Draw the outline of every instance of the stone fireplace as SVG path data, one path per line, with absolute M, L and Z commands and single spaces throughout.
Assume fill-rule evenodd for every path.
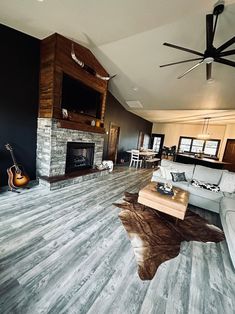
M 86 132 L 77 130 L 72 130 L 64 128 L 58 127 L 58 123 L 56 119 L 44 118 L 38 118 L 37 141 L 37 174 L 39 178 L 40 184 L 46 185 L 53 189 L 59 188 L 105 174 L 106 172 L 95 171 L 94 167 L 102 162 L 104 139 L 104 135 L 99 133 Z M 69 166 L 67 162 L 71 162 L 71 157 L 73 161 L 73 166 Z M 85 161 L 81 162 L 82 157 L 84 157 Z M 88 172 L 84 173 L 84 168 Z M 71 156 L 69 158 L 67 153 Z
M 74 142 L 67 142 L 67 147 L 66 162 L 65 173 L 69 173 L 83 169 L 90 169 L 93 167 L 94 155 L 94 151 L 95 145 L 94 143 Z
M 105 130 L 104 127 L 104 119 L 108 82 L 100 78 L 109 76 L 108 74 L 90 50 L 58 34 L 54 34 L 41 41 L 40 76 L 40 98 L 37 137 L 37 173 L 40 183 L 48 186 L 53 189 L 65 186 L 86 180 L 93 177 L 105 174 L 105 171 L 99 171 L 95 169 L 95 165 L 99 165 L 102 161 Z M 87 65 L 83 67 L 74 62 L 71 53 L 73 47 L 73 52 Z M 86 71 L 87 68 L 92 69 L 92 71 Z M 95 73 L 99 74 L 98 78 Z

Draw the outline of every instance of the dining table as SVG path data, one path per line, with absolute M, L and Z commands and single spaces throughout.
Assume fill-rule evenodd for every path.
M 143 156 L 143 162 L 145 168 L 146 166 L 146 160 L 151 157 L 154 157 L 157 153 L 153 151 L 139 151 L 139 154 L 142 158 Z M 132 152 L 132 150 L 130 150 L 126 151 L 126 152 L 131 154 Z

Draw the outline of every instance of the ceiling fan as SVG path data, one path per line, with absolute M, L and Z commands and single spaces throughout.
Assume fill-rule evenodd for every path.
M 204 63 L 206 64 L 206 79 L 210 81 L 212 74 L 212 63 L 215 62 L 235 67 L 235 62 L 222 57 L 230 56 L 235 54 L 235 49 L 223 51 L 235 43 L 235 36 L 230 39 L 220 46 L 221 47 L 216 48 L 213 46 L 213 42 L 217 25 L 218 17 L 224 10 L 224 1 L 219 0 L 214 7 L 213 14 L 206 14 L 206 49 L 203 53 L 193 50 L 165 42 L 163 45 L 191 53 L 201 57 L 180 61 L 162 65 L 159 67 L 164 67 L 179 64 L 193 61 L 200 60 L 199 62 L 184 72 L 184 73 L 177 77 L 179 79 L 183 77 L 190 72 L 199 66 Z

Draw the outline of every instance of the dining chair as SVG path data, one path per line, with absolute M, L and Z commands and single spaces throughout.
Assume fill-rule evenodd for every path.
M 140 159 L 140 155 L 139 150 L 131 150 L 131 159 L 129 167 L 133 166 L 132 165 L 137 168 L 138 168 L 139 164 L 141 168 L 142 166 L 142 159 Z

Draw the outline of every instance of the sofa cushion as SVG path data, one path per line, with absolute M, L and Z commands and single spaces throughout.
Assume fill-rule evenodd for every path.
M 160 166 L 160 170 L 162 178 L 165 178 L 166 180 L 167 172 L 166 174 L 166 169 L 169 168 L 170 170 L 170 167 L 169 166 L 165 167 L 167 166 Z
M 224 197 L 234 199 L 235 201 L 235 193 L 233 193 L 223 192 Z
M 229 172 L 224 172 L 222 176 L 221 180 L 219 184 L 221 191 L 229 193 L 234 193 L 235 191 L 235 173 Z
M 221 201 L 221 205 L 220 214 L 221 215 L 225 217 L 227 213 L 227 212 L 234 211 L 235 213 L 235 200 L 231 198 L 225 197 L 223 197 Z
M 165 172 L 165 178 L 168 180 L 172 180 L 172 176 L 171 174 L 172 172 L 177 173 L 179 172 L 179 170 L 175 168 L 168 166 L 170 167 L 163 167 Z
M 212 201 L 219 203 L 221 200 L 223 196 L 223 193 L 221 192 L 217 192 L 217 193 L 203 189 L 189 185 L 188 189 L 189 193 L 193 193 L 191 194 L 201 197 L 206 198 Z
M 220 208 L 220 213 L 221 221 L 224 231 L 226 237 L 226 241 L 228 245 L 229 250 L 231 259 L 235 269 L 235 241 L 234 243 L 235 235 L 235 200 L 231 198 L 225 197 L 223 197 L 221 201 Z
M 173 182 L 176 182 L 187 181 L 185 176 L 185 172 L 171 172 L 171 174 Z
M 196 187 L 205 189 L 211 191 L 215 192 L 216 193 L 220 191 L 220 187 L 219 186 L 214 184 L 208 183 L 201 181 L 193 179 L 191 182 L 192 185 Z
M 162 177 L 161 169 L 160 168 L 158 169 L 157 170 L 153 172 L 152 177 L 152 179 L 156 177 L 156 178 L 161 177 Z M 152 181 L 154 181 L 153 179 Z
M 206 182 L 209 183 L 218 185 L 220 181 L 223 171 L 223 170 L 218 169 L 214 169 L 207 167 L 199 165 L 196 165 L 195 168 L 193 175 L 193 179 Z
M 174 172 L 185 172 L 186 179 L 189 181 L 192 179 L 195 166 L 196 165 L 191 164 L 187 164 L 176 162 L 171 161 L 166 159 L 163 159 L 161 162 L 161 166 L 163 167 L 167 167 L 178 170 Z M 173 173 L 173 170 L 172 171 Z
M 233 236 L 231 238 L 235 239 L 235 211 L 228 211 L 226 217 L 226 221 L 228 228 L 228 229 L 232 234 Z
M 184 181 L 179 181 L 181 182 L 172 182 L 172 184 L 175 188 L 176 187 L 180 188 L 186 191 L 188 191 L 188 188 L 190 184 L 188 182 Z
M 161 162 L 161 166 L 165 167 L 170 166 L 172 166 L 172 163 L 175 163 L 173 161 L 166 159 L 162 159 Z

